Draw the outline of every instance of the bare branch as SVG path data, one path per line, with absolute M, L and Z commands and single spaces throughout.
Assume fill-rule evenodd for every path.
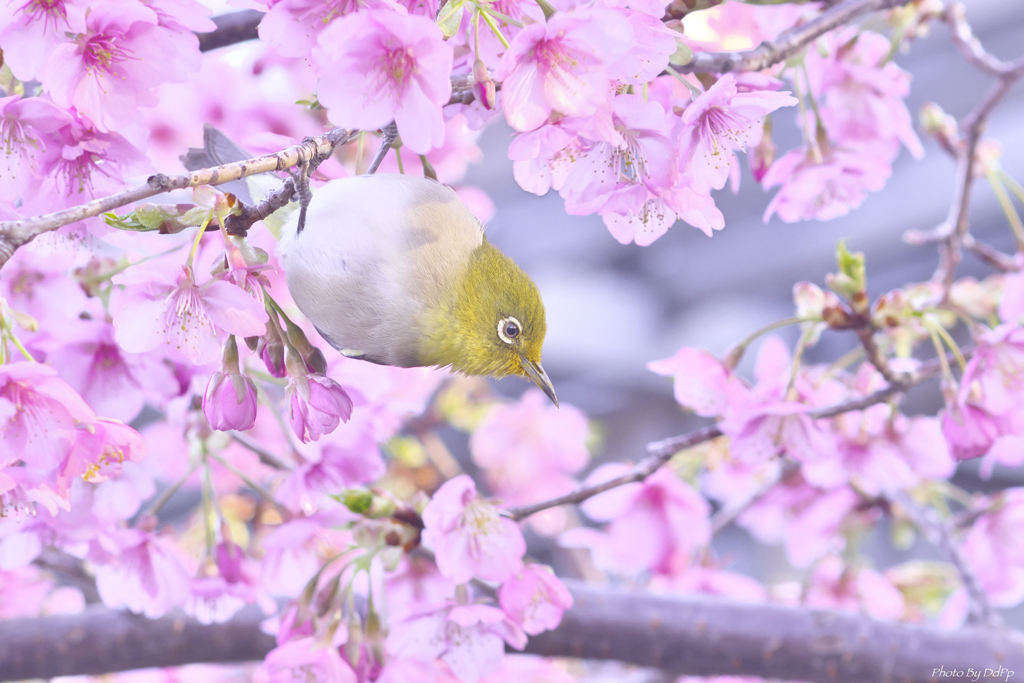
M 710 519 L 711 535 L 715 536 L 729 526 L 748 509 L 757 502 L 777 484 L 799 469 L 798 464 L 791 462 L 785 462 L 769 480 L 764 481 L 758 489 L 746 498 L 732 505 L 725 506 L 716 512 Z
M 943 14 L 943 19 L 949 28 L 953 42 L 967 61 L 976 68 L 995 78 L 1002 78 L 1021 66 L 1024 61 L 1019 59 L 1011 63 L 1005 62 L 988 53 L 974 35 L 972 30 L 966 19 L 966 11 L 964 5 L 958 2 L 954 2 L 949 5 Z
M 839 27 L 865 14 L 905 4 L 910 0 L 844 0 L 805 24 L 794 27 L 782 33 L 774 42 L 763 42 L 757 48 L 740 52 L 696 52 L 692 61 L 688 64 L 674 68 L 681 73 L 722 73 L 738 71 L 759 71 L 781 62 L 795 55 L 807 45 L 826 33 Z
M 600 493 L 631 483 L 642 481 L 652 474 L 672 458 L 675 453 L 721 436 L 723 432 L 716 426 L 708 426 L 690 433 L 647 445 L 650 456 L 639 463 L 627 474 L 596 485 L 583 487 L 572 493 L 539 503 L 509 509 L 508 514 L 512 519 L 517 521 L 549 508 L 570 504 L 577 504 Z
M 569 494 L 530 505 L 507 509 L 507 515 L 512 519 L 518 521 L 549 508 L 570 504 L 578 504 L 600 493 L 631 483 L 643 481 L 671 459 L 676 453 L 724 435 L 717 426 L 711 425 L 694 431 L 646 445 L 649 456 L 636 465 L 630 472 L 600 484 L 582 487 Z M 807 415 L 813 419 L 831 418 L 844 413 L 863 409 L 885 401 L 936 375 L 941 367 L 936 359 L 926 363 L 915 373 L 907 375 L 901 383 L 894 383 L 869 395 L 843 402 L 829 407 L 808 411 Z
M 910 231 L 903 237 L 908 243 L 918 245 L 933 242 L 939 242 L 939 263 L 932 280 L 942 284 L 944 295 L 947 299 L 962 258 L 962 248 L 969 248 L 998 269 L 1005 270 L 1006 261 L 996 252 L 977 243 L 970 237 L 969 215 L 971 190 L 975 177 L 975 160 L 977 147 L 991 112 L 1017 81 L 1024 77 L 1024 56 L 1008 63 L 987 52 L 975 37 L 966 19 L 963 5 L 955 2 L 949 5 L 942 16 L 950 29 L 953 42 L 968 62 L 985 73 L 999 80 L 976 108 L 959 123 L 961 139 L 955 152 L 957 167 L 954 181 L 953 198 L 946 221 L 930 232 Z
M 1018 272 L 1020 268 L 1013 256 L 1004 253 L 987 244 L 977 241 L 972 234 L 968 233 L 963 236 L 961 240 L 963 247 L 969 250 L 996 270 L 1002 272 Z
M 919 505 L 903 492 L 897 492 L 890 497 L 905 510 L 908 516 L 929 541 L 944 551 L 959 574 L 969 597 L 969 609 L 968 620 L 972 623 L 979 623 L 994 627 L 1001 626 L 1001 620 L 989 601 L 979 580 L 968 563 L 960 547 L 953 538 L 950 526 L 930 507 Z
M 596 586 L 565 580 L 575 602 L 556 630 L 531 637 L 525 652 L 542 655 L 618 661 L 659 668 L 672 675 L 730 675 L 829 683 L 923 683 L 936 678 L 936 669 L 1004 671 L 981 679 L 987 682 L 1005 678 L 1005 671 L 1024 671 L 1024 637 L 1019 632 L 975 627 L 951 630 L 902 623 L 876 621 L 857 614 L 728 601 L 700 595 L 666 596 Z M 0 680 L 21 680 L 208 662 L 261 660 L 274 646 L 274 639 L 258 629 L 263 615 L 254 607 L 245 608 L 229 622 L 205 626 L 181 615 L 152 620 L 95 606 L 81 614 L 0 621 Z
M 355 134 L 337 127 L 326 134 L 313 138 L 274 154 L 263 156 L 179 175 L 154 174 L 145 183 L 130 189 L 74 207 L 38 217 L 0 222 L 0 269 L 10 258 L 16 249 L 42 234 L 164 192 L 203 185 L 217 185 L 257 174 L 284 170 L 297 165 L 303 158 L 328 157 L 337 145 L 346 143 Z

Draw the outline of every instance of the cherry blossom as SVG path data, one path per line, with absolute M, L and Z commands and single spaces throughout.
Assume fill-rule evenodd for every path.
M 523 132 L 534 130 L 544 124 L 553 110 L 565 116 L 590 116 L 607 104 L 611 77 L 606 68 L 623 58 L 630 46 L 631 32 L 629 22 L 623 22 L 611 11 L 599 9 L 577 9 L 571 12 L 559 12 L 544 24 L 534 24 L 523 29 L 513 40 L 494 75 L 495 79 L 502 82 L 502 105 L 506 120 L 515 130 Z
M 80 424 L 92 424 L 96 415 L 69 385 L 59 378 L 56 371 L 46 366 L 30 362 L 15 362 L 0 366 L 0 450 L 3 454 L 0 464 L 9 465 L 22 458 L 29 467 L 44 470 L 54 469 L 66 457 L 76 438 L 76 426 Z
M 441 574 L 457 583 L 464 583 L 474 577 L 500 582 L 518 573 L 522 567 L 522 557 L 525 552 L 525 542 L 519 529 L 513 521 L 501 516 L 495 505 L 478 497 L 474 481 L 463 475 L 446 482 L 435 494 L 422 514 L 425 527 L 423 534 L 424 542 L 432 544 Z
M 562 545 L 590 548 L 598 565 L 612 571 L 630 574 L 646 569 L 658 573 L 672 573 L 688 563 L 691 552 L 710 541 L 709 505 L 695 490 L 670 471 L 663 468 L 640 483 L 629 484 L 598 495 L 584 502 L 583 509 L 592 520 L 611 523 L 602 531 L 582 528 L 569 530 L 560 536 Z M 627 467 L 614 463 L 600 466 L 587 479 L 587 484 L 595 484 L 622 474 Z
M 161 347 L 169 356 L 197 363 L 206 363 L 215 359 L 220 348 L 219 340 L 231 334 L 242 336 L 257 336 L 265 333 L 268 316 L 263 306 L 242 289 L 228 282 L 214 278 L 197 287 L 192 269 L 184 265 L 176 277 L 167 270 L 155 273 L 151 268 L 135 267 L 117 276 L 116 281 L 132 287 L 129 294 L 114 315 L 115 338 L 124 350 L 142 353 Z
M 502 610 L 482 604 L 463 605 L 449 602 L 410 616 L 394 626 L 387 639 L 387 649 L 391 654 L 421 661 L 443 660 L 458 678 L 466 683 L 474 683 L 496 671 L 504 656 L 504 643 L 521 650 L 526 644 L 526 635 Z
M 4 60 L 16 77 L 24 81 L 28 81 L 41 77 L 47 59 L 59 45 L 66 41 L 66 32 L 78 32 L 83 29 L 81 12 L 69 11 L 66 3 L 62 0 L 43 2 L 28 0 L 23 2 L 9 2 L 0 7 L 0 44 L 4 44 L 5 52 Z
M 114 532 L 104 543 L 112 554 L 112 559 L 97 569 L 96 578 L 97 588 L 104 603 L 111 608 L 125 608 L 152 618 L 160 617 L 171 609 L 183 605 L 189 591 L 189 575 L 177 556 L 177 552 L 166 540 L 136 529 L 121 529 Z
M 313 636 L 288 641 L 280 645 L 268 654 L 263 667 L 272 683 L 290 683 L 300 677 L 317 681 L 328 681 L 340 683 L 356 683 L 357 677 L 349 664 L 343 660 L 338 648 L 318 642 Z
M 318 440 L 322 435 L 332 433 L 341 422 L 347 422 L 352 414 L 353 402 L 347 392 L 335 381 L 318 372 L 309 372 L 305 364 L 289 346 L 285 351 L 285 363 L 288 374 L 288 382 L 285 394 L 288 405 L 288 417 L 291 428 L 304 443 Z
M 431 20 L 421 16 L 396 14 L 385 10 L 368 10 L 346 16 L 332 23 L 320 35 L 315 59 L 323 75 L 318 92 L 319 101 L 328 108 L 328 115 L 335 125 L 359 129 L 377 129 L 394 120 L 405 145 L 415 152 L 424 154 L 443 142 L 444 126 L 440 108 L 449 101 L 451 93 L 450 73 L 453 56 L 451 47 L 444 42 L 440 30 Z
M 40 97 L 23 99 L 19 94 L 0 98 L 0 143 L 6 151 L 0 171 L 0 200 L 13 203 L 20 197 L 34 195 L 41 183 L 41 174 L 38 159 L 40 152 L 58 143 L 51 134 L 72 122 L 72 117 L 47 99 Z
M 174 65 L 183 53 L 170 37 L 170 33 L 159 28 L 157 12 L 136 0 L 106 0 L 90 7 L 84 18 L 84 29 L 70 42 L 63 42 L 55 47 L 47 60 L 42 77 L 54 102 L 62 108 L 74 107 L 93 122 L 98 130 L 104 132 L 112 131 L 132 122 L 139 106 L 154 103 L 150 89 L 161 82 L 175 78 Z M 192 49 L 198 50 L 197 40 Z
M 975 521 L 964 540 L 963 551 L 974 570 L 985 591 L 996 605 L 1013 606 L 1024 600 L 1024 556 L 1021 552 L 1020 536 L 1022 527 L 1020 518 L 1024 510 L 1024 488 L 1008 488 L 1000 494 L 999 504 Z
M 567 493 L 577 486 L 572 476 L 586 465 L 590 457 L 587 447 L 589 428 L 586 416 L 573 406 L 563 403 L 556 409 L 541 391 L 530 389 L 516 404 L 494 406 L 474 433 L 470 445 L 474 462 L 483 468 L 488 482 L 501 497 L 505 505 L 524 505 Z M 561 531 L 565 519 L 555 519 L 555 514 L 541 519 L 531 518 L 531 523 L 546 531 Z
M 680 136 L 680 169 L 693 175 L 697 189 L 721 189 L 730 175 L 737 172 L 736 150 L 745 150 L 760 140 L 763 117 L 781 107 L 795 105 L 798 101 L 787 92 L 776 92 L 782 84 L 771 79 L 754 79 L 729 73 L 724 75 L 710 88 L 685 109 L 681 117 L 683 126 Z
M 891 174 L 891 158 L 887 150 L 875 147 L 859 151 L 842 148 L 834 148 L 819 160 L 811 153 L 798 149 L 786 153 L 771 166 L 762 178 L 762 184 L 767 190 L 778 185 L 782 186 L 769 204 L 764 215 L 765 222 L 775 213 L 786 222 L 815 219 L 828 220 L 845 215 L 864 201 L 868 192 L 881 190 Z
M 521 572 L 505 581 L 499 589 L 499 598 L 502 610 L 512 618 L 528 635 L 533 635 L 556 628 L 561 621 L 565 609 L 571 608 L 573 603 L 572 596 L 550 568 L 531 563 L 525 565 Z

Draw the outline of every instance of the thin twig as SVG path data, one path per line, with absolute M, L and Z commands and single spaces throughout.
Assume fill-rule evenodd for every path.
M 512 508 L 506 511 L 507 516 L 518 521 L 549 508 L 570 504 L 578 504 L 600 493 L 631 483 L 643 481 L 670 460 L 676 453 L 724 435 L 717 425 L 710 425 L 697 430 L 648 444 L 647 451 L 649 455 L 626 474 L 596 485 L 582 487 L 571 493 L 534 504 Z M 807 416 L 814 420 L 830 418 L 845 413 L 864 409 L 883 402 L 936 375 L 941 367 L 937 358 L 923 364 L 917 372 L 907 375 L 907 379 L 899 384 L 891 384 L 868 395 L 823 408 L 808 411 Z
M 180 175 L 157 174 L 150 176 L 144 184 L 68 209 L 32 218 L 0 222 L 0 269 L 10 258 L 16 249 L 42 234 L 164 192 L 204 185 L 217 185 L 261 173 L 281 171 L 297 165 L 304 158 L 329 156 L 337 145 L 345 143 L 354 136 L 352 132 L 337 128 L 325 134 L 305 141 L 280 152 Z
M 939 263 L 932 280 L 943 285 L 943 298 L 947 300 L 956 275 L 956 271 L 962 259 L 962 248 L 969 248 L 1001 271 L 1007 262 L 993 250 L 984 248 L 970 238 L 969 214 L 971 190 L 974 181 L 977 147 L 991 112 L 1017 81 L 1024 77 L 1024 56 L 1008 63 L 987 52 L 975 37 L 966 21 L 964 7 L 959 3 L 951 3 L 942 15 L 950 30 L 953 42 L 968 62 L 985 73 L 998 79 L 997 83 L 974 110 L 959 123 L 962 138 L 956 151 L 957 166 L 954 183 L 953 198 L 947 218 L 941 225 L 929 232 L 912 231 L 903 238 L 909 243 L 918 245 L 933 242 L 939 242 Z
M 272 453 L 258 444 L 247 436 L 236 431 L 229 432 L 232 439 L 258 456 L 261 463 L 273 468 L 286 471 L 291 469 L 287 464 Z
M 710 523 L 712 536 L 716 535 L 733 523 L 736 519 L 757 502 L 777 484 L 799 469 L 798 464 L 791 462 L 787 462 L 778 468 L 774 475 L 762 483 L 760 487 L 750 495 L 734 504 L 723 507 L 711 516 Z
M 1004 253 L 987 244 L 977 241 L 972 234 L 968 233 L 961 238 L 962 246 L 970 251 L 997 271 L 1002 272 L 1016 272 L 1020 270 L 1020 266 L 1016 261 L 1013 256 Z
M 738 52 L 696 52 L 689 64 L 673 67 L 678 71 L 685 73 L 722 73 L 740 71 L 759 71 L 792 57 L 817 38 L 865 14 L 905 4 L 910 0 L 846 0 L 837 4 L 810 21 L 783 32 L 774 42 L 766 41 L 754 49 Z
M 950 527 L 932 508 L 916 504 L 903 490 L 891 494 L 892 500 L 900 505 L 914 524 L 931 542 L 946 553 L 959 574 L 969 597 L 969 607 L 968 622 L 994 627 L 1002 626 L 1001 620 L 989 601 L 979 580 L 968 563 L 958 543 L 953 539 Z

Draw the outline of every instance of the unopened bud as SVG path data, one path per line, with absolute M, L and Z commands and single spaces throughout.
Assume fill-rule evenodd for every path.
M 473 87 L 476 97 L 486 109 L 491 110 L 495 108 L 496 102 L 496 87 L 484 63 L 481 59 L 477 58 L 474 62 L 473 67 L 474 86 Z
M 268 325 L 266 335 L 260 338 L 257 347 L 257 351 L 264 363 L 269 374 L 275 377 L 285 377 L 284 354 L 284 346 L 277 330 L 276 325 Z
M 321 350 L 310 342 L 303 331 L 288 318 L 284 318 L 288 338 L 291 344 L 299 352 L 309 371 L 327 375 L 327 365 L 325 357 Z

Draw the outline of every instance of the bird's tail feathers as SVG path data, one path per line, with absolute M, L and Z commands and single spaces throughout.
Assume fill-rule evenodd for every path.
M 248 159 L 254 156 L 219 130 L 210 124 L 204 124 L 203 149 L 191 148 L 184 154 L 179 157 L 186 169 L 192 171 L 231 163 Z M 281 180 L 271 173 L 264 173 L 217 185 L 219 189 L 230 192 L 239 198 L 244 204 L 252 206 L 263 200 L 267 195 L 281 187 Z M 297 208 L 297 204 L 293 202 L 262 220 L 276 239 L 281 239 L 283 225 L 291 213 Z

